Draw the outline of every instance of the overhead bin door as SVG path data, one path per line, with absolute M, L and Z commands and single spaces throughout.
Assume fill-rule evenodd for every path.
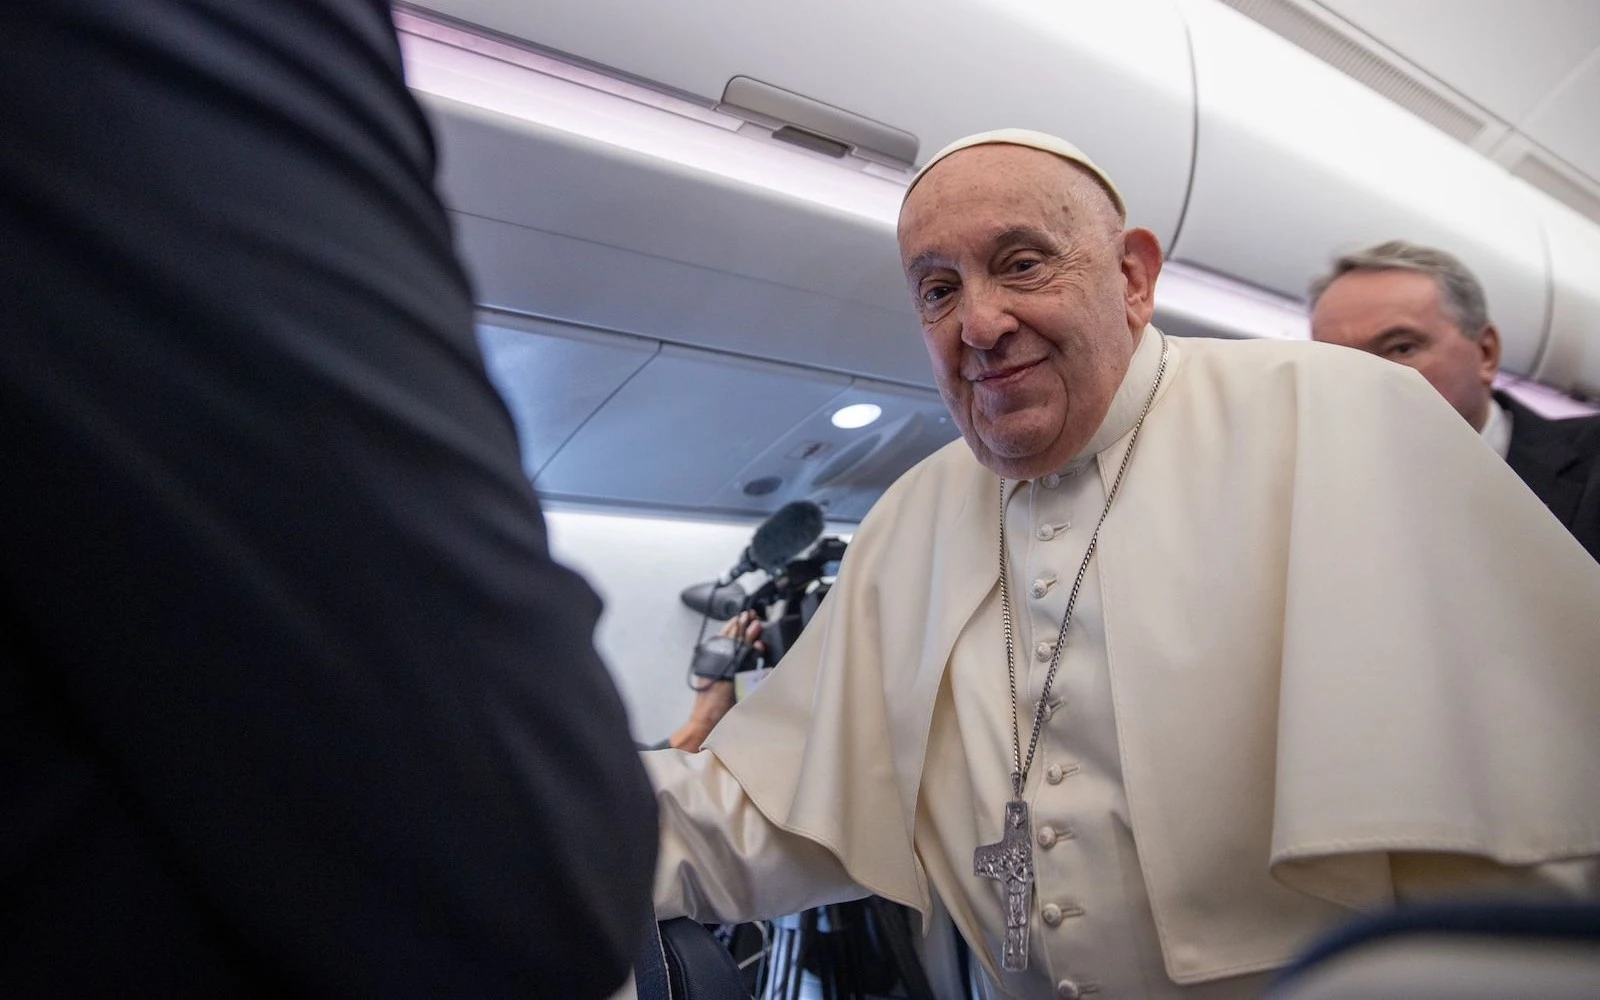
M 674 3 L 600 0 L 566 3 L 530 3 L 523 0 L 427 0 L 431 10 L 714 104 L 767 88 L 788 93 L 808 127 L 826 132 L 830 115 L 879 128 L 889 158 L 907 149 L 908 135 L 918 164 L 943 145 L 967 133 L 1002 127 L 1037 128 L 1071 138 L 1101 163 L 1122 188 L 1136 223 L 1150 227 L 1167 242 L 1175 234 L 1188 182 L 1193 128 L 1192 80 L 1184 28 L 1171 0 L 1122 0 L 1116 3 L 1064 3 L 1046 0 L 817 0 L 804 3 L 753 3 L 748 0 L 686 0 Z
M 1600 396 L 1600 227 L 1531 186 L 1522 188 L 1529 202 L 1543 222 L 1552 264 L 1551 315 L 1550 332 L 1544 355 L 1535 377 L 1554 386 Z
M 1174 256 L 1280 293 L 1300 297 L 1336 254 L 1395 237 L 1436 245 L 1460 256 L 1485 284 L 1491 313 L 1505 339 L 1505 368 L 1522 375 L 1532 372 L 1546 329 L 1547 269 L 1537 221 L 1503 170 L 1419 119 L 1215 0 L 1180 0 L 1192 37 L 1199 116 L 1193 189 Z
M 932 378 L 899 265 L 891 224 L 813 207 L 764 189 L 626 154 L 584 138 L 451 101 L 426 97 L 444 153 L 442 187 L 453 212 L 457 242 L 473 276 L 477 302 L 484 306 L 680 343 L 929 386 Z

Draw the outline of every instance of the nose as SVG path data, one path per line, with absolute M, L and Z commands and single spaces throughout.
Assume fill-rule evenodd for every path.
M 977 350 L 991 350 L 1003 337 L 1017 328 L 1017 320 L 1010 310 L 1008 298 L 1003 290 L 988 282 L 972 282 L 964 289 L 959 309 L 962 342 Z

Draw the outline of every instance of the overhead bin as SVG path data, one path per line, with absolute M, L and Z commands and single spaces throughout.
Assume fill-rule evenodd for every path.
M 915 146 L 920 160 L 951 135 L 1007 122 L 1053 129 L 1079 140 L 1107 165 L 1134 203 L 1134 220 L 1178 236 L 1158 298 L 1158 319 L 1178 332 L 1301 338 L 1306 332 L 1297 302 L 1336 252 L 1399 235 L 1456 250 L 1484 278 L 1511 372 L 1532 373 L 1551 325 L 1550 307 L 1583 313 L 1586 262 L 1562 263 L 1563 246 L 1585 246 L 1593 226 L 1577 221 L 1549 247 L 1566 292 L 1554 288 L 1539 215 L 1504 171 L 1233 11 L 1209 0 L 1092 5 L 956 0 L 919 4 L 746 5 L 714 0 L 635 7 L 613 0 L 559 6 L 432 0 L 441 13 L 491 29 L 462 31 L 399 12 L 408 78 L 436 120 L 443 158 L 442 185 L 482 303 L 492 308 L 921 389 L 933 385 L 896 259 L 892 226 L 907 173 L 891 164 Z M 822 137 L 837 132 L 853 149 L 846 159 L 771 140 L 785 118 Z M 1538 374 L 1583 385 L 1566 361 L 1585 350 L 1563 332 Z
M 760 119 L 781 119 L 787 107 L 803 107 L 803 130 L 858 148 L 865 155 L 891 163 L 913 149 L 916 163 L 963 134 L 1001 127 L 1035 128 L 1065 136 L 1085 148 L 1118 182 L 1135 221 L 1170 241 L 1182 211 L 1192 154 L 1193 94 L 1185 29 L 1171 0 L 1125 0 L 1112 4 L 1067 4 L 1036 0 L 816 0 L 806 3 L 751 3 L 746 0 L 687 0 L 677 3 L 639 3 L 635 0 L 586 0 L 580 3 L 517 3 L 504 0 L 427 0 L 423 7 L 712 105 L 736 109 L 762 91 L 775 101 L 754 110 Z M 832 137 L 830 121 L 845 122 Z
M 1440 246 L 1460 256 L 1485 284 L 1491 314 L 1505 340 L 1504 367 L 1519 374 L 1531 374 L 1546 334 L 1549 275 L 1538 221 L 1511 177 L 1490 161 L 1216 0 L 1179 0 L 1192 40 L 1198 111 L 1198 129 L 1192 193 L 1173 256 L 1284 295 L 1304 297 L 1309 283 L 1340 253 L 1394 237 Z
M 914 385 L 931 385 L 931 376 L 899 265 L 892 227 L 903 183 L 843 170 L 799 150 L 777 149 L 729 131 L 720 121 L 681 120 L 684 159 L 716 159 L 719 170 L 704 169 L 599 139 L 602 114 L 623 115 L 638 106 L 597 92 L 551 93 L 566 82 L 499 58 L 404 33 L 408 78 L 434 123 L 441 151 L 440 183 L 481 306 Z M 573 100 L 556 111 L 587 116 L 580 133 L 536 121 L 532 105 Z
M 932 385 L 932 375 L 908 299 L 897 311 L 848 301 L 819 290 L 692 264 L 471 214 L 457 214 L 453 219 L 458 247 L 474 279 L 477 302 L 482 306 L 663 339 L 673 342 L 919 385 Z M 743 228 L 749 214 L 698 220 L 701 226 Z M 794 235 L 808 229 L 803 213 L 795 215 L 786 230 Z M 897 276 L 892 289 L 904 291 Z M 765 261 L 786 253 L 780 248 Z M 888 260 L 895 265 L 891 241 Z
M 761 141 L 740 119 L 499 41 L 401 14 L 408 77 L 435 119 L 443 157 L 442 182 L 462 247 L 484 306 L 928 389 L 933 382 L 898 263 L 892 228 L 907 174 L 844 168 L 818 155 Z M 1304 317 L 1296 301 L 1258 293 L 1211 271 L 1173 264 L 1162 279 L 1156 319 L 1178 333 L 1242 336 L 1304 337 Z M 737 100 L 777 114 L 783 98 L 735 86 Z M 1118 133 L 1159 146 L 1174 135 L 1141 128 Z M 807 116 L 810 127 L 832 127 Z M 1011 98 L 990 94 L 996 106 Z
M 1600 397 L 1600 228 L 1563 204 L 1527 185 L 1523 189 L 1531 207 L 1542 221 L 1549 248 L 1552 271 L 1549 336 L 1535 378 L 1558 388 Z

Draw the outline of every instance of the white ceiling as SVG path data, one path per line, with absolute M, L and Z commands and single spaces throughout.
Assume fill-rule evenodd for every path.
M 1407 58 L 1509 124 L 1520 125 L 1545 101 L 1556 95 L 1579 68 L 1600 49 L 1600 4 L 1592 0 L 1320 0 L 1321 5 Z
M 1480 148 L 1497 160 L 1496 151 L 1524 149 L 1520 137 L 1548 151 L 1600 188 L 1600 61 L 1600 0 L 1302 0 L 1303 5 L 1379 54 L 1401 57 L 1390 61 L 1476 106 L 1502 128 L 1487 130 Z

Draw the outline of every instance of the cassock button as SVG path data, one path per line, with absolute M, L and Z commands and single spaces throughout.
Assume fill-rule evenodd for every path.
M 1052 539 L 1056 532 L 1054 526 L 1047 524 L 1040 524 L 1036 530 L 1036 537 L 1041 541 L 1048 541 Z
M 1034 580 L 1030 589 L 1030 593 L 1033 598 L 1043 598 L 1049 592 L 1051 583 L 1043 578 Z
M 1050 642 L 1040 642 L 1035 649 L 1035 655 L 1036 659 L 1042 662 L 1048 661 L 1051 657 L 1054 651 L 1054 644 Z
M 1051 473 L 1044 476 L 1041 481 L 1043 486 L 1048 489 L 1054 489 L 1059 486 L 1062 478 L 1059 474 Z
M 1059 1000 L 1081 1000 L 1082 991 L 1076 983 L 1068 979 L 1063 979 L 1057 983 L 1056 993 Z
M 1040 828 L 1037 835 L 1037 840 L 1041 847 L 1048 849 L 1054 846 L 1058 838 L 1057 831 L 1052 827 L 1047 825 Z
M 1055 927 L 1060 925 L 1063 919 L 1063 911 L 1058 905 L 1052 903 L 1044 906 L 1041 911 L 1041 915 L 1044 921 L 1048 926 Z
M 1062 768 L 1059 764 L 1050 764 L 1046 770 L 1046 779 L 1049 784 L 1054 785 L 1061 783 L 1064 777 L 1064 772 Z

